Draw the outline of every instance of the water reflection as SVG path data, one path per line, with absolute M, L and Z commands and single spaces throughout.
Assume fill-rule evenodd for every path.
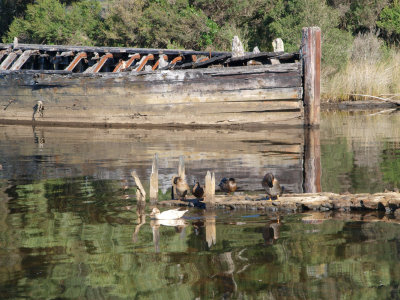
M 136 189 L 129 172 L 136 169 L 147 190 L 153 155 L 159 153 L 160 199 L 169 199 L 171 174 L 176 174 L 179 156 L 185 154 L 188 182 L 203 178 L 207 170 L 215 170 L 217 180 L 229 173 L 239 180 L 244 190 L 261 192 L 261 180 L 267 169 L 272 171 L 290 191 L 301 192 L 308 178 L 314 183 L 318 181 L 318 169 L 311 178 L 304 176 L 303 160 L 312 148 L 305 149 L 304 141 L 313 139 L 319 134 L 309 135 L 302 130 L 253 131 L 207 130 L 196 132 L 202 139 L 193 138 L 193 131 L 167 131 L 34 128 L 19 126 L 2 126 L 0 133 L 0 213 L 0 293 L 3 299 L 33 298 L 38 299 L 130 299 L 135 298 L 174 299 L 243 298 L 262 299 L 328 299 L 357 298 L 382 299 L 399 298 L 400 264 L 400 227 L 398 219 L 380 212 L 349 214 L 334 212 L 291 215 L 283 215 L 221 210 L 207 211 L 191 207 L 184 220 L 174 224 L 150 220 L 147 216 L 153 207 L 146 202 L 136 202 Z M 378 115 L 343 113 L 324 114 L 320 132 L 321 168 L 321 186 L 324 191 L 370 192 L 398 188 L 399 180 L 400 127 L 398 114 Z

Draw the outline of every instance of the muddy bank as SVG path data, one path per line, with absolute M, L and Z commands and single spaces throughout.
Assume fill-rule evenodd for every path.
M 193 206 L 205 208 L 241 209 L 271 211 L 294 212 L 317 211 L 330 211 L 349 212 L 372 211 L 380 211 L 389 214 L 400 215 L 400 193 L 396 192 L 384 192 L 386 193 L 366 194 L 346 194 L 324 193 L 287 194 L 279 198 L 279 200 L 267 200 L 264 195 L 247 195 L 243 194 L 228 196 L 230 195 L 216 195 L 213 202 L 201 201 L 190 199 L 184 201 L 174 200 L 163 201 L 159 202 L 160 205 L 169 206 Z

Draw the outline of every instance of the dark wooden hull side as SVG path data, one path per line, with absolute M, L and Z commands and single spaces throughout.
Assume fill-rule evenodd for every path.
M 26 72 L 0 72 L 0 122 L 32 122 L 33 107 L 39 100 L 43 101 L 45 109 L 43 117 L 36 115 L 35 122 L 46 124 L 99 124 L 136 126 L 145 125 L 201 125 L 208 126 L 232 124 L 252 124 L 302 126 L 304 121 L 302 94 L 302 71 L 300 63 L 269 65 L 253 67 L 210 68 L 208 69 L 184 70 L 110 74 L 37 74 Z

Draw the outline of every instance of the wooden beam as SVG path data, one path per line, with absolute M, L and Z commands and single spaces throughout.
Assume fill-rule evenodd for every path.
M 113 55 L 110 53 L 106 53 L 108 54 L 103 55 L 100 60 L 96 65 L 96 67 L 94 67 L 93 72 L 94 73 L 98 73 L 107 61 L 109 59 L 113 58 Z
M 153 71 L 157 69 L 160 63 L 161 58 L 161 54 L 160 57 L 154 65 L 152 69 Z M 166 55 L 164 55 L 162 56 L 165 62 L 169 61 L 168 60 L 168 56 Z
M 79 52 L 72 61 L 67 67 L 65 70 L 68 71 L 73 71 L 73 70 L 77 65 L 83 58 L 87 58 L 87 54 L 84 52 Z
M 154 56 L 153 54 L 149 54 L 149 55 L 142 57 L 141 62 L 140 60 L 139 65 L 135 70 L 135 71 L 140 72 L 142 70 L 149 60 L 154 60 Z
M 205 177 L 205 194 L 204 192 L 205 197 L 205 201 L 209 203 L 213 203 L 214 202 L 215 190 L 215 176 L 214 171 L 211 175 L 210 171 L 207 171 L 207 173 Z
M 123 61 L 122 58 L 114 69 L 113 72 L 114 73 L 120 72 L 131 66 L 136 59 L 140 59 L 140 54 L 138 53 L 131 55 L 129 59 L 127 61 Z
M 301 54 L 303 62 L 304 78 L 304 98 L 305 126 L 319 126 L 320 122 L 320 84 L 321 62 L 321 31 L 319 27 L 308 27 L 302 29 L 302 43 Z
M 21 68 L 26 62 L 30 57 L 31 55 L 35 53 L 37 54 L 40 53 L 36 50 L 25 50 L 21 56 L 20 54 L 20 56 L 11 67 L 10 70 L 20 70 Z
M 178 172 L 178 176 L 182 178 L 184 181 L 186 176 L 185 173 L 185 169 L 184 156 L 180 156 L 179 159 Z
M 8 55 L 5 59 L 0 65 L 0 70 L 7 70 L 8 68 L 14 61 L 17 57 L 17 54 L 14 52 L 12 52 L 8 54 Z

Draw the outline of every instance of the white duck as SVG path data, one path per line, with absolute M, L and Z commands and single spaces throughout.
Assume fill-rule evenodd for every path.
M 175 209 L 168 210 L 161 213 L 160 214 L 160 210 L 157 208 L 155 206 L 150 214 L 150 217 L 153 219 L 164 220 L 175 220 L 180 218 L 189 210 L 179 210 L 179 208 Z

